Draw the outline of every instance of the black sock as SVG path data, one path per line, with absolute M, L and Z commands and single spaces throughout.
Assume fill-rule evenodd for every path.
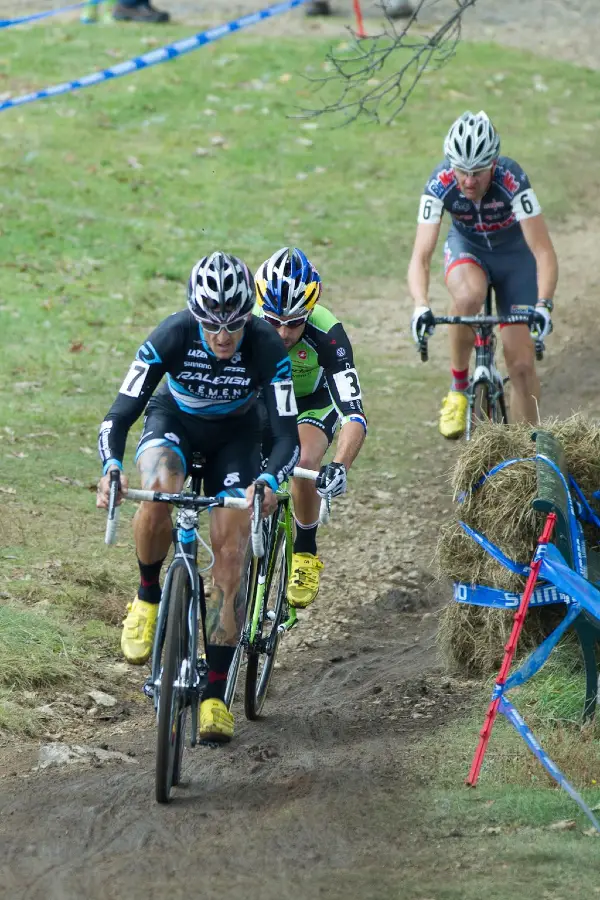
M 303 525 L 296 520 L 296 534 L 294 542 L 294 553 L 309 553 L 315 555 L 317 554 L 316 534 L 319 522 L 316 522 L 308 526 Z
M 208 644 L 207 649 L 207 658 L 209 670 L 208 675 L 208 684 L 202 696 L 203 700 L 214 698 L 224 700 L 228 670 L 232 662 L 236 647 Z
M 161 597 L 161 589 L 159 581 L 160 572 L 165 559 L 149 564 L 144 564 L 138 558 L 138 564 L 140 572 L 140 585 L 138 589 L 138 598 L 148 603 L 159 604 Z

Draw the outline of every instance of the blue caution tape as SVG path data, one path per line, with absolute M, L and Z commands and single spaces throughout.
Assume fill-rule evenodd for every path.
M 81 2 L 60 8 L 11 19 L 0 20 L 0 29 L 3 29 L 30 23 L 69 12 L 78 10 L 91 5 L 96 6 L 104 0 L 87 0 L 87 2 Z
M 307 0 L 285 0 L 282 2 L 187 38 L 179 40 L 152 51 L 81 78 L 49 87 L 42 90 L 6 100 L 0 104 L 0 111 L 69 93 L 127 75 L 138 70 L 151 67 L 186 54 L 232 33 L 288 11 L 305 3 Z
M 571 798 L 575 801 L 597 830 L 600 832 L 600 825 L 593 813 L 581 796 L 573 787 L 560 770 L 543 749 L 528 726 L 513 705 L 505 697 L 501 695 L 499 707 L 499 712 L 505 716 L 525 742 L 534 755 L 560 787 L 564 789 Z
M 523 685 L 539 671 L 547 661 L 551 653 L 562 636 L 581 612 L 579 604 L 573 604 L 565 617 L 547 638 L 529 655 L 525 661 L 505 682 L 504 689 L 508 690 Z
M 587 575 L 587 556 L 581 528 L 577 520 L 568 482 L 559 467 L 549 458 L 542 454 L 536 454 L 536 460 L 540 460 L 551 467 L 559 477 L 565 487 L 568 504 L 568 525 L 570 533 L 571 542 L 574 552 L 574 560 L 576 571 L 585 578 Z
M 554 545 L 550 544 L 540 566 L 540 576 L 554 584 L 559 590 L 568 594 L 595 619 L 600 621 L 600 590 L 581 575 L 576 572 L 567 565 L 559 550 Z
M 579 501 L 579 518 L 583 521 L 590 523 L 600 528 L 600 519 L 592 508 L 584 494 L 575 479 L 571 476 L 569 476 L 569 482 L 575 491 Z M 596 497 L 598 492 L 595 492 L 593 496 Z
M 462 521 L 458 521 L 460 525 L 467 534 L 482 547 L 485 551 L 499 562 L 503 566 L 514 573 L 526 577 L 529 573 L 529 566 L 518 563 L 508 557 L 494 544 L 478 531 L 472 528 Z
M 500 609 L 514 610 L 519 607 L 521 595 L 517 593 L 504 591 L 488 586 L 459 582 L 455 582 L 453 586 L 453 594 L 454 600 L 460 603 Z M 541 586 L 535 589 L 530 602 L 530 606 L 537 607 L 560 603 L 568 605 L 572 604 L 572 599 L 568 594 L 561 591 L 552 584 Z

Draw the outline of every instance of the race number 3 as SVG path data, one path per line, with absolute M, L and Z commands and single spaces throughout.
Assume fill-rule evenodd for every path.
M 120 389 L 119 393 L 135 398 L 139 397 L 142 390 L 149 367 L 149 364 L 135 359 L 130 368 Z
M 355 401 L 361 399 L 361 390 L 357 372 L 355 368 L 350 368 L 334 374 L 334 379 L 341 401 L 346 402 Z
M 292 381 L 278 381 L 273 384 L 277 407 L 277 411 L 280 416 L 296 416 L 298 412 Z

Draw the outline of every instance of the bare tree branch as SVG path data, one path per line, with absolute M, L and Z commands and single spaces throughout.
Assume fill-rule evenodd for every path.
M 389 123 L 401 112 L 424 73 L 442 68 L 454 55 L 461 38 L 463 17 L 467 9 L 475 6 L 476 0 L 455 0 L 456 9 L 432 35 L 422 35 L 415 31 L 420 15 L 426 10 L 438 4 L 439 0 L 417 0 L 413 13 L 400 30 L 388 16 L 384 31 L 372 37 L 361 38 L 350 28 L 351 42 L 347 48 L 330 49 L 326 58 L 329 74 L 323 77 L 310 79 L 318 92 L 333 84 L 340 89 L 335 100 L 326 102 L 319 108 L 303 111 L 305 118 L 329 114 L 342 114 L 342 124 L 365 118 Z M 381 76 L 391 60 L 395 63 L 393 70 Z

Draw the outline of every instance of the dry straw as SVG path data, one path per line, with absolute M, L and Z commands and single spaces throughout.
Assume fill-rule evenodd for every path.
M 464 495 L 464 503 L 455 505 L 454 519 L 442 528 L 437 548 L 440 576 L 457 581 L 491 586 L 507 591 L 522 592 L 524 579 L 501 566 L 464 532 L 459 523 L 460 519 L 483 534 L 513 560 L 525 564 L 530 562 L 543 522 L 543 516 L 532 509 L 532 501 L 536 495 L 536 467 L 533 461 L 519 463 L 505 468 L 476 488 L 482 477 L 496 465 L 509 459 L 531 457 L 536 453 L 532 427 L 528 425 L 503 425 L 482 424 L 460 455 L 451 476 L 455 499 Z M 512 625 L 512 613 L 460 604 L 452 601 L 443 612 L 440 628 L 440 642 L 445 655 L 452 666 L 471 675 L 487 674 L 497 669 Z M 555 435 L 564 449 L 568 471 L 576 480 L 588 499 L 600 488 L 600 427 L 579 412 L 565 420 L 547 419 L 538 427 Z M 520 644 L 521 651 L 530 649 L 552 630 L 564 614 L 564 606 L 559 605 L 531 609 L 527 616 Z M 595 526 L 585 525 L 588 546 L 598 545 L 600 534 Z

